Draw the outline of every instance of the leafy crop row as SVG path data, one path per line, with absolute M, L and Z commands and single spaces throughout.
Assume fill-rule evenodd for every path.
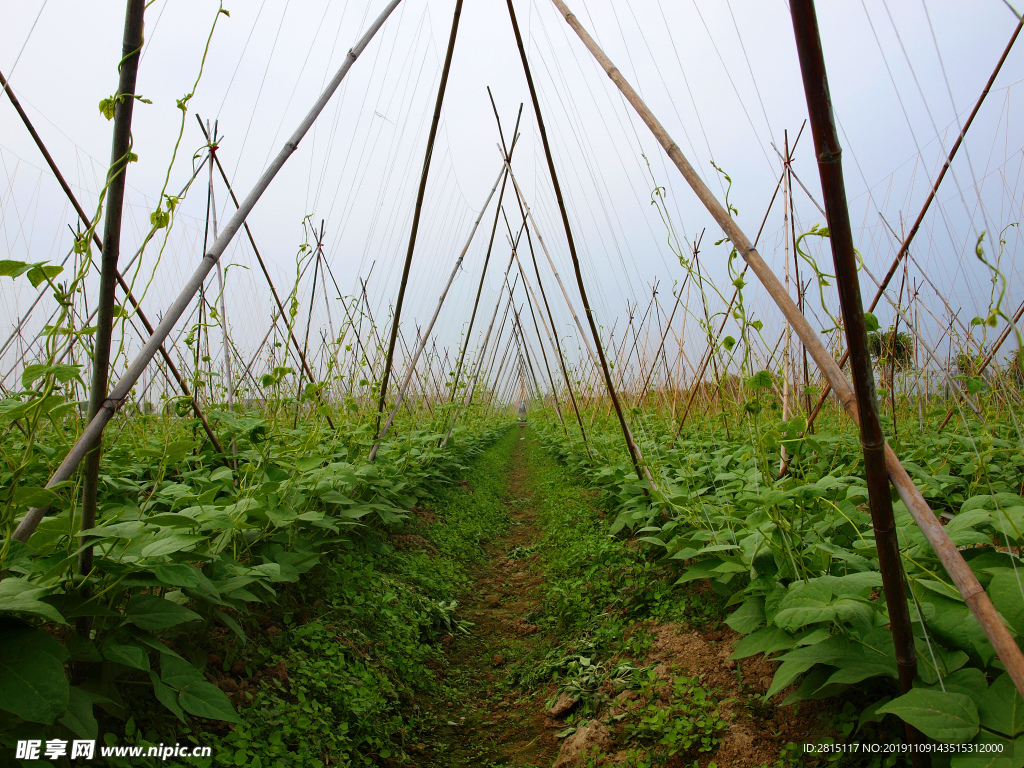
M 465 457 L 493 439 L 500 430 L 477 417 L 464 420 L 445 449 L 438 448 L 444 427 L 421 425 L 384 447 L 373 465 L 364 460 L 373 436 L 373 424 L 350 416 L 339 431 L 328 431 L 316 417 L 290 424 L 294 401 L 282 399 L 258 411 L 214 411 L 210 414 L 224 445 L 234 444 L 238 456 L 217 455 L 193 422 L 173 415 L 122 415 L 111 426 L 118 436 L 104 452 L 98 526 L 81 532 L 75 483 L 51 491 L 41 488 L 82 425 L 71 390 L 79 372 L 74 366 L 29 367 L 23 378 L 23 389 L 0 400 L 0 420 L 6 435 L 0 451 L 0 498 L 4 538 L 0 558 L 0 691 L 0 749 L 12 748 L 17 738 L 98 738 L 99 718 L 128 719 L 125 686 L 146 686 L 166 709 L 183 722 L 193 717 L 239 722 L 229 698 L 180 652 L 183 644 L 224 626 L 244 643 L 243 621 L 251 606 L 274 602 L 281 587 L 297 581 L 327 554 L 337 551 L 364 526 L 395 524 L 439 483 L 449 482 Z M 25 545 L 11 538 L 14 523 L 31 505 L 52 504 L 52 510 Z M 84 534 L 96 553 L 93 571 L 80 577 L 76 565 Z
M 655 411 L 638 417 L 634 431 L 645 436 L 643 451 L 656 465 L 657 492 L 645 492 L 618 448 L 617 424 L 593 425 L 591 442 L 606 458 L 591 464 L 581 446 L 569 442 L 550 424 L 537 426 L 547 443 L 562 459 L 599 482 L 619 513 L 608 533 L 636 536 L 661 563 L 676 563 L 676 585 L 704 579 L 735 608 L 726 622 L 744 636 L 733 652 L 735 660 L 763 653 L 778 664 L 767 697 L 786 692 L 785 703 L 865 692 L 877 694 L 864 708 L 860 724 L 896 714 L 940 742 L 1011 745 L 1024 737 L 1024 703 L 981 629 L 902 503 L 895 498 L 896 521 L 918 654 L 918 677 L 912 692 L 899 696 L 896 664 L 869 512 L 859 442 L 849 425 L 836 425 L 802 437 L 804 418 L 779 421 L 755 408 L 741 411 L 730 434 L 718 418 L 693 423 L 686 438 L 673 441 L 672 424 Z M 905 437 L 898 452 L 936 513 L 946 513 L 946 528 L 1015 636 L 1024 636 L 1024 597 L 1018 553 L 1024 542 L 1024 461 L 1011 426 L 988 426 L 977 434 L 935 433 Z M 990 765 L 991 756 L 961 755 L 952 759 L 953 766 Z M 778 479 L 779 449 L 783 444 L 793 458 L 788 473 Z

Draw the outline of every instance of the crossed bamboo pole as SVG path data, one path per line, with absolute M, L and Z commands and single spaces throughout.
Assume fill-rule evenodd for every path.
M 99 411 L 86 427 L 45 486 L 51 488 L 71 478 L 83 458 L 94 446 L 109 422 L 123 403 L 177 322 L 187 309 L 191 301 L 264 192 L 287 161 L 333 95 L 356 60 L 401 0 L 392 0 L 347 55 L 344 62 L 316 102 L 226 225 L 178 296 L 170 306 L 151 337 L 117 383 L 109 392 Z M 43 518 L 48 507 L 31 508 L 15 529 L 13 536 L 16 540 L 26 542 Z
M 480 223 L 499 185 L 507 175 L 503 164 L 486 200 L 457 259 L 447 282 L 439 298 L 433 315 L 409 364 L 405 378 L 400 386 L 395 404 L 379 433 L 377 439 L 368 456 L 369 461 L 374 461 L 381 445 L 389 430 L 400 407 L 420 356 L 439 316 L 445 300 L 474 238 Z
M 853 388 L 845 378 L 841 369 L 772 271 L 728 212 L 714 196 L 658 120 L 562 0 L 551 0 L 558 10 L 649 128 L 683 176 L 787 318 L 855 423 L 861 424 L 861 416 Z M 953 543 L 889 445 L 883 446 L 885 466 L 890 480 L 927 540 L 949 574 L 968 607 L 979 622 L 1019 691 L 1024 692 L 1024 657 L 975 575 Z
M 871 312 L 876 307 L 889 283 L 895 274 L 903 258 L 908 252 L 925 216 L 936 196 L 938 189 L 959 149 L 967 132 L 990 90 L 1024 25 L 1024 18 L 1020 19 L 973 108 L 948 154 L 915 221 L 903 242 L 881 283 L 867 311 Z M 807 430 L 811 429 L 831 390 L 831 384 L 826 380 L 816 404 L 809 416 Z M 840 370 L 844 367 L 848 359 L 848 351 L 844 351 L 839 363 Z M 943 424 L 943 428 L 952 414 L 952 409 Z
M 43 157 L 86 229 L 92 229 L 92 221 L 80 204 L 46 147 L 4 76 L 0 72 L 0 83 Z M 197 399 L 193 394 L 164 346 L 160 346 L 159 351 L 164 361 L 185 397 L 189 398 L 192 409 L 218 453 L 223 453 L 223 449 Z M 119 270 L 115 276 L 119 286 L 148 333 L 153 334 L 153 327 L 132 293 L 122 274 Z M 101 251 L 103 246 L 99 236 L 94 232 L 93 241 Z

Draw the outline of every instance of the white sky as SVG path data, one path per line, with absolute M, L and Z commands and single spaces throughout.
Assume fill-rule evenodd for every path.
M 403 0 L 248 221 L 281 293 L 291 287 L 304 216 L 325 224 L 325 253 L 341 293 L 350 296 L 375 263 L 367 290 L 382 327 L 397 293 L 423 154 L 452 15 L 453 0 Z M 841 126 L 847 187 L 858 246 L 876 277 L 884 273 L 898 245 L 880 220 L 909 229 L 943 160 L 1017 22 L 1002 1 L 866 0 L 817 4 L 833 100 Z M 573 0 L 569 5 L 647 102 L 715 192 L 725 191 L 710 159 L 732 177 L 731 201 L 748 236 L 755 236 L 782 167 L 772 145 L 796 137 L 806 113 L 787 4 L 757 0 Z M 665 244 L 666 228 L 649 202 L 653 183 L 640 153 L 649 158 L 657 185 L 667 187 L 674 228 L 689 240 L 705 229 L 701 262 L 725 294 L 731 293 L 720 235 L 653 139 L 548 0 L 515 2 L 598 321 L 621 339 L 629 303 L 642 316 L 656 280 L 666 315 L 672 309 L 671 285 L 685 274 Z M 525 102 L 521 140 L 513 164 L 574 304 L 580 303 L 504 1 L 471 0 L 463 12 L 403 318 L 410 344 L 414 322 L 425 323 L 498 170 L 497 133 L 485 87 L 492 87 L 507 136 L 520 102 Z M 242 198 L 385 0 L 227 0 L 189 115 L 168 190 L 176 192 L 190 173 L 190 158 L 204 143 L 193 115 L 219 120 L 221 158 Z M 109 153 L 111 127 L 96 106 L 116 88 L 124 3 L 0 2 L 0 65 L 87 211 L 93 211 Z M 1024 50 L 1012 50 L 916 241 L 909 281 L 923 283 L 922 269 L 966 323 L 989 305 L 990 274 L 972 255 L 981 230 L 1000 230 L 1021 218 L 1022 135 L 1015 121 L 1022 105 Z M 182 116 L 174 101 L 191 89 L 217 6 L 211 2 L 156 0 L 147 11 L 147 41 L 136 89 L 154 104 L 136 104 L 133 132 L 139 162 L 131 166 L 122 262 L 134 252 L 162 185 Z M 12 107 L 3 99 L 0 118 L 0 259 L 59 262 L 69 250 L 75 218 Z M 205 171 L 186 201 L 159 265 L 155 246 L 147 250 L 136 284 L 151 317 L 167 306 L 202 253 Z M 273 305 L 249 247 L 239 235 L 227 256 L 230 328 L 242 352 L 254 353 L 268 329 Z M 469 315 L 494 208 L 486 214 L 442 315 L 437 344 L 452 347 Z M 0 281 L 1 343 L 35 296 L 27 281 Z M 342 311 L 329 279 L 330 318 L 318 284 L 310 338 L 339 327 Z M 753 284 L 746 291 L 747 314 L 764 320 L 769 347 L 779 335 L 778 314 Z M 1008 313 L 1024 296 L 1015 262 L 1020 228 L 1009 229 L 1002 267 L 1009 280 Z M 489 318 L 509 252 L 500 226 L 481 314 Z M 782 271 L 782 213 L 778 201 L 764 228 L 760 250 Z M 821 198 L 809 129 L 795 152 L 794 169 L 811 193 Z M 922 325 L 933 340 L 948 319 L 933 289 L 922 285 Z M 798 233 L 824 220 L 801 191 L 794 196 Z M 561 334 L 575 333 L 546 266 L 545 285 Z M 221 225 L 231 213 L 220 179 L 214 185 Z M 311 272 L 301 282 L 300 331 L 305 329 Z M 703 349 L 693 317 L 685 331 L 695 359 Z M 832 258 L 815 243 L 812 252 L 827 272 Z M 13 346 L 0 360 L 4 375 L 19 353 Z M 703 312 L 692 293 L 690 312 Z M 816 326 L 829 325 L 819 308 Z

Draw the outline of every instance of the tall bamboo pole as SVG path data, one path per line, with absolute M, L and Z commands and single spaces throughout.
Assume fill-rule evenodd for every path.
M 103 244 L 96 327 L 94 338 L 91 385 L 88 404 L 87 418 L 91 420 L 106 406 L 114 311 L 117 264 L 119 259 L 125 182 L 131 146 L 131 128 L 136 80 L 143 38 L 145 0 L 127 0 L 118 88 L 115 97 L 115 111 L 110 164 L 107 175 Z M 90 450 L 86 458 L 83 482 L 82 512 L 80 529 L 84 531 L 96 527 L 97 501 L 102 442 L 102 435 L 89 443 Z M 79 573 L 84 577 L 89 577 L 93 566 L 93 547 L 87 544 L 80 553 L 78 561 Z M 87 634 L 91 623 L 88 617 L 78 619 L 79 633 Z M 89 537 L 82 537 L 83 543 L 88 543 Z
M 962 128 L 935 180 L 917 217 L 881 282 L 867 311 L 873 311 L 896 272 L 904 256 L 908 253 L 910 246 L 920 227 L 926 214 L 935 198 L 939 187 L 976 115 L 982 105 L 1024 25 L 1024 18 L 1020 19 L 973 108 Z M 808 419 L 808 430 L 810 430 L 831 389 L 830 384 L 826 381 L 816 404 Z M 848 354 L 845 350 L 839 362 L 840 369 L 844 367 L 848 359 Z
M 243 222 L 243 227 L 261 270 L 267 282 L 270 289 L 279 313 L 278 317 L 283 321 L 288 329 L 289 339 L 299 357 L 300 365 L 311 382 L 317 381 L 305 358 L 300 344 L 292 329 L 285 319 L 288 315 L 278 293 L 247 222 Z M 218 156 L 213 152 L 213 160 L 237 210 L 239 206 L 239 201 L 236 196 Z M 326 407 L 327 403 L 322 393 L 318 388 L 318 397 L 325 408 L 323 412 L 324 417 L 331 429 L 336 429 Z M 197 113 L 197 119 L 206 139 L 210 142 L 211 136 Z
M 525 275 L 523 275 L 524 284 L 527 284 L 527 305 L 529 309 L 537 337 L 549 383 L 551 387 L 553 402 L 557 416 L 567 438 L 569 435 L 561 409 L 558 397 L 558 392 L 551 371 L 541 333 L 541 327 L 537 320 L 537 315 L 534 308 L 535 300 L 534 296 L 531 301 L 532 292 L 526 280 Z M 519 266 L 520 272 L 522 275 L 522 268 L 520 263 Z M 545 325 L 545 333 L 548 327 Z
M 911 690 L 917 671 L 917 659 L 886 467 L 885 440 L 880 421 L 873 373 L 842 168 L 840 143 L 833 119 L 829 86 L 813 0 L 791 0 L 790 7 L 830 233 L 830 240 L 851 363 L 872 522 L 896 659 L 901 690 L 905 693 Z M 908 742 L 922 742 L 923 735 L 907 722 Z M 925 754 L 914 752 L 911 757 L 915 767 L 930 763 Z
M 468 409 L 472 402 L 483 364 L 496 317 L 504 296 L 505 284 L 513 263 L 514 256 L 510 255 L 509 263 L 506 269 L 495 305 L 494 311 L 478 353 L 473 375 L 473 380 L 453 418 L 444 438 L 441 442 L 440 447 L 445 447 L 456 425 L 460 415 Z
M 437 96 L 423 164 L 408 247 L 395 308 L 385 366 L 381 383 L 375 431 L 378 441 L 381 437 L 381 419 L 385 411 L 387 390 L 393 363 L 393 357 L 398 331 L 419 225 L 435 140 L 448 79 L 458 30 L 463 0 L 456 0 L 450 35 Z
M 479 283 L 464 342 L 461 347 L 449 394 L 449 402 L 454 402 L 463 366 L 465 355 L 469 345 L 483 287 L 492 250 L 499 218 L 501 214 L 501 206 L 507 182 L 507 174 L 502 178 L 502 186 L 496 207 L 494 220 Z M 514 151 L 523 105 L 520 105 L 513 133 L 514 138 L 509 153 Z M 497 111 L 488 86 L 488 92 L 497 119 Z M 498 123 L 500 132 L 500 119 Z
M 5 91 L 65 194 L 86 229 L 92 229 L 92 223 L 69 186 L 4 76 L 0 72 L 0 85 Z M 224 452 L 202 409 L 164 346 L 161 346 L 159 352 L 182 392 L 190 400 L 195 416 L 199 418 L 208 437 L 219 454 Z M 133 295 L 119 270 L 115 276 L 119 286 L 148 333 L 153 334 L 153 327 Z M 93 241 L 102 252 L 102 242 L 94 232 Z M 185 188 L 189 187 L 201 168 L 200 164 Z M 21 330 L 20 322 L 11 339 Z M 42 298 L 44 292 L 41 291 L 36 301 Z M 6 342 L 0 352 L 7 347 Z M 35 306 L 34 302 L 28 313 Z
M 653 479 L 647 467 L 643 463 L 643 455 L 633 437 L 614 386 L 597 327 L 584 284 L 574 239 L 572 233 L 541 111 L 539 101 L 512 1 L 507 0 L 507 6 L 532 101 L 543 146 L 570 253 L 583 307 L 588 320 L 607 389 L 615 408 L 630 457 L 638 478 L 654 485 Z M 586 336 L 582 335 L 582 340 L 586 343 Z
M 387 433 L 399 409 L 407 388 L 411 380 L 413 371 L 439 316 L 445 300 L 474 238 L 480 223 L 499 185 L 506 176 L 504 163 L 474 223 L 466 242 L 455 263 L 448 280 L 438 300 L 436 308 L 415 352 L 409 365 L 409 369 L 400 387 L 396 401 L 382 429 L 379 429 L 377 439 L 369 454 L 368 460 L 374 461 L 380 445 Z M 395 327 L 397 327 L 397 309 L 396 311 Z
M 787 129 L 784 133 L 785 154 L 784 167 L 783 202 L 784 275 L 784 285 L 786 292 L 790 294 L 790 216 L 791 190 L 789 169 L 790 159 Z M 783 376 L 782 395 L 782 419 L 787 422 L 790 417 L 790 382 L 796 380 L 792 376 L 792 360 L 791 356 L 792 338 L 792 326 L 786 321 L 784 332 L 784 345 L 782 365 Z M 784 442 L 780 446 L 780 469 L 786 465 L 787 457 L 787 449 Z M 799 290 L 800 280 L 797 275 L 798 297 L 802 294 Z M 798 260 L 798 256 L 794 253 L 794 266 Z M 798 307 L 802 308 L 802 302 L 798 302 Z
M 568 370 L 566 360 L 561 348 L 553 318 L 540 275 L 528 228 L 526 228 L 527 240 L 541 296 L 550 325 L 545 324 L 545 329 L 554 350 L 553 354 L 557 357 L 573 410 L 588 457 L 592 457 L 588 439 L 582 420 L 577 399 Z M 533 290 L 523 270 L 517 249 L 513 245 L 513 256 L 518 266 L 521 275 L 529 293 L 533 294 Z M 524 228 L 527 221 L 524 215 Z M 541 315 L 542 324 L 545 318 Z M 533 295 L 534 303 L 537 296 Z

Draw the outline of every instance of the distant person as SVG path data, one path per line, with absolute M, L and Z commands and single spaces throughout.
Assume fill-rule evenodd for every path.
M 527 411 L 525 402 L 521 402 L 518 409 L 518 422 L 526 422 Z

